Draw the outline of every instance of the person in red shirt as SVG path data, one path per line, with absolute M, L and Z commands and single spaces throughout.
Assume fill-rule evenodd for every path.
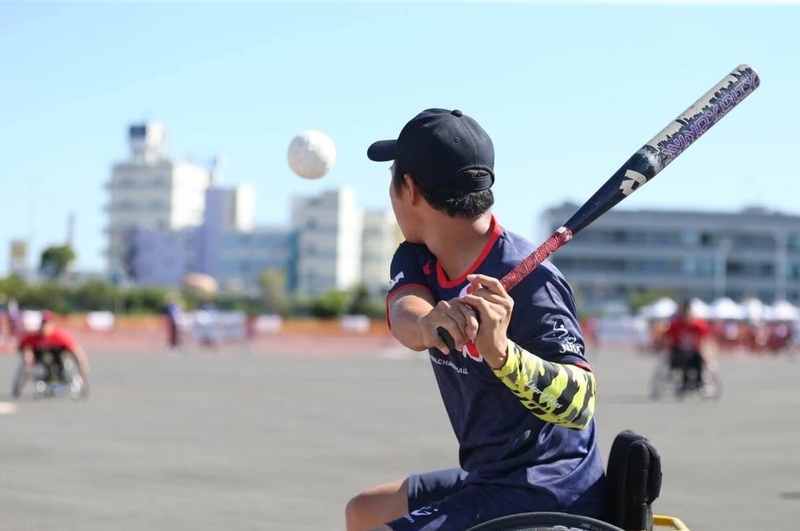
M 24 363 L 21 368 L 22 373 L 16 379 L 11 395 L 16 399 L 20 396 L 25 384 L 28 380 L 37 361 L 43 353 L 50 352 L 58 356 L 66 354 L 74 357 L 81 377 L 83 381 L 82 396 L 88 395 L 88 375 L 89 369 L 87 357 L 84 351 L 73 337 L 65 330 L 57 327 L 53 320 L 53 312 L 44 309 L 41 313 L 41 323 L 38 331 L 26 333 L 22 336 L 18 345 L 18 350 L 23 357 Z
M 670 367 L 682 370 L 683 375 L 682 392 L 694 389 L 701 390 L 703 386 L 703 375 L 706 365 L 706 344 L 711 335 L 711 329 L 708 322 L 692 315 L 691 300 L 685 300 L 680 305 L 678 314 L 672 319 L 663 334 L 664 342 L 670 354 Z

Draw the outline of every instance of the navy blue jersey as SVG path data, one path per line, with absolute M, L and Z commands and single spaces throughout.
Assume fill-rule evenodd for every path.
M 603 464 L 597 448 L 597 437 L 594 419 L 585 429 L 579 430 L 558 426 L 539 419 L 504 385 L 471 344 L 471 347 L 445 355 L 435 348 L 429 350 L 430 360 L 447 413 L 459 445 L 460 466 L 468 473 L 466 482 L 485 483 L 529 488 L 556 499 L 564 506 L 570 506 L 603 477 Z M 508 330 L 508 338 L 535 355 L 552 362 L 578 365 L 590 371 L 571 288 L 556 267 L 546 260 L 509 293 L 515 302 Z M 389 297 L 408 287 L 419 286 L 429 290 L 436 301 L 451 299 L 465 294 L 468 286 L 467 274 L 478 273 L 500 279 L 537 247 L 524 238 L 505 230 L 493 219 L 491 237 L 479 258 L 466 274 L 456 279 L 448 278 L 426 246 L 404 242 L 398 248 L 392 261 Z

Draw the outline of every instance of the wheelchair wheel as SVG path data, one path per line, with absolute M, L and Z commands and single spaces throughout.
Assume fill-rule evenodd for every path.
M 677 381 L 675 371 L 669 363 L 661 360 L 659 360 L 648 383 L 648 395 L 653 400 L 658 400 L 664 397 L 665 393 L 669 390 L 672 394 L 677 394 L 679 386 L 679 382 Z
M 28 378 L 26 367 L 24 361 L 20 361 L 20 363 L 14 376 L 12 384 L 12 397 L 15 399 L 20 397 L 22 389 Z
M 617 527 L 597 519 L 564 513 L 554 512 L 536 512 L 509 516 L 496 519 L 471 528 L 466 531 L 624 531 Z
M 705 399 L 717 400 L 721 398 L 723 393 L 723 386 L 718 370 L 714 369 L 704 373 L 703 378 L 704 385 L 701 397 Z
M 75 400 L 85 397 L 85 383 L 79 372 L 77 361 L 74 356 L 70 354 L 62 355 L 63 375 L 63 381 L 69 392 L 70 397 Z

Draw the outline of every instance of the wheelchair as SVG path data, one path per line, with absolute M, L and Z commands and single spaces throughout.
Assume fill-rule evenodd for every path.
M 611 449 L 607 466 L 607 475 L 609 502 L 606 513 L 602 519 L 597 519 L 557 512 L 526 513 L 499 518 L 473 527 L 466 531 L 652 531 L 656 528 L 664 528 L 679 531 L 690 531 L 681 520 L 672 516 L 654 514 L 652 504 L 660 494 L 662 477 L 660 456 L 650 441 L 644 437 L 630 430 L 625 430 L 616 436 Z
M 653 373 L 648 383 L 648 394 L 652 400 L 658 400 L 664 397 L 667 390 L 671 388 L 671 394 L 680 399 L 689 396 L 698 396 L 705 399 L 718 399 L 722 397 L 723 388 L 716 362 L 704 365 L 698 375 L 698 369 L 688 362 L 692 352 L 678 350 L 668 356 L 660 357 Z M 688 372 L 688 383 L 684 386 L 684 372 Z
M 35 360 L 33 369 L 29 375 L 22 359 L 12 384 L 12 396 L 19 399 L 22 389 L 27 380 L 32 380 L 34 384 L 34 398 L 47 398 L 67 394 L 75 401 L 84 397 L 85 387 L 83 379 L 80 375 L 78 368 L 77 361 L 72 354 L 59 351 L 55 352 L 46 351 L 35 353 Z

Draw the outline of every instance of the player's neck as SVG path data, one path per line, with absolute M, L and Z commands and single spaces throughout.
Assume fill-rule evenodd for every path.
M 481 254 L 492 234 L 492 213 L 487 213 L 471 221 L 460 218 L 452 218 L 444 216 L 442 220 L 436 220 L 435 229 L 430 231 L 426 236 L 426 245 L 430 251 L 436 258 L 448 278 L 453 279 L 460 277 L 472 267 Z

